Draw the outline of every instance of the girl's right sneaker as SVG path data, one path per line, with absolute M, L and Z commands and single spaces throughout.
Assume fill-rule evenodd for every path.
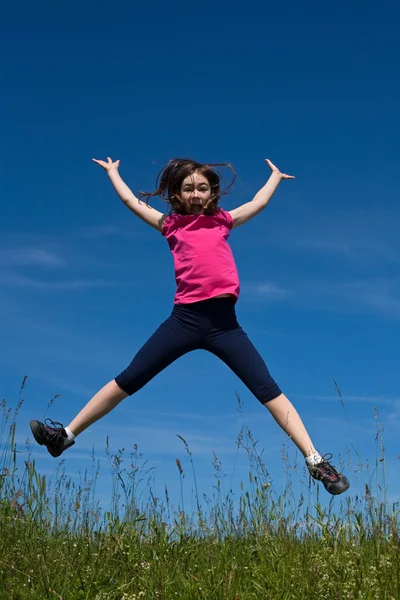
M 308 466 L 311 477 L 322 482 L 322 483 L 328 492 L 333 495 L 337 495 L 346 491 L 350 486 L 348 479 L 328 462 L 327 458 L 332 459 L 332 454 L 323 455 L 321 462 L 313 466 Z
M 65 450 L 73 445 L 75 441 L 68 442 L 68 437 L 66 431 L 61 423 L 55 422 L 50 419 L 45 419 L 44 423 L 34 420 L 30 422 L 31 431 L 37 443 L 41 445 L 45 445 L 51 456 L 55 457 L 59 457 Z

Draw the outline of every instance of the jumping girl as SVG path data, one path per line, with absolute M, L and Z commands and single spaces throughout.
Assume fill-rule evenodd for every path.
M 108 413 L 127 397 L 137 392 L 166 367 L 183 355 L 197 349 L 207 350 L 223 360 L 267 409 L 305 457 L 306 464 L 312 477 L 321 481 L 329 493 L 336 495 L 349 489 L 348 479 L 329 463 L 326 457 L 317 452 L 297 411 L 272 378 L 264 361 L 236 320 L 235 306 L 240 290 L 238 273 L 228 240 L 231 230 L 259 214 L 266 206 L 282 180 L 295 178 L 280 172 L 270 161 L 266 160 L 272 172 L 269 179 L 252 200 L 228 212 L 218 206 L 221 194 L 220 180 L 216 167 L 231 167 L 225 164 L 201 164 L 189 159 L 174 159 L 168 162 L 158 175 L 154 193 L 141 193 L 138 199 L 119 176 L 119 160 L 113 162 L 109 156 L 107 161 L 92 159 L 106 171 L 121 201 L 135 214 L 165 237 L 173 256 L 177 288 L 172 312 L 138 352 L 128 367 L 98 391 L 67 427 L 48 419 L 44 423 L 34 420 L 30 424 L 36 443 L 46 446 L 52 457 L 58 457 L 75 443 L 75 438 L 93 423 Z M 148 206 L 149 197 L 160 196 L 171 208 L 168 215 Z

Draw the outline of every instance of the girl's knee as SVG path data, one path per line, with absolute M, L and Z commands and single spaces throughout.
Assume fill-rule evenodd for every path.
M 270 391 L 268 395 L 263 397 L 263 399 L 259 401 L 264 405 L 264 406 L 268 408 L 268 404 L 274 401 L 275 403 L 275 401 L 279 402 L 283 397 L 284 396 L 282 392 L 279 387 L 275 384 L 274 388 L 270 390 Z

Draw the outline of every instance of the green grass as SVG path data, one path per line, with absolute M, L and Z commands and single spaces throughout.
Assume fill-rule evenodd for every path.
M 313 505 L 306 489 L 296 498 L 292 488 L 290 467 L 284 446 L 282 456 L 286 479 L 285 492 L 277 496 L 269 484 L 267 472 L 250 431 L 244 426 L 238 436 L 238 447 L 245 450 L 249 459 L 249 480 L 241 484 L 240 500 L 234 503 L 230 493 L 223 495 L 221 463 L 215 454 L 213 464 L 216 479 L 215 494 L 210 499 L 198 490 L 193 460 L 188 444 L 181 438 L 191 466 L 195 490 L 196 514 L 185 513 L 183 504 L 184 475 L 180 459 L 176 460 L 181 487 L 181 502 L 177 510 L 171 506 L 167 488 L 163 500 L 153 497 L 149 484 L 151 472 L 136 446 L 127 459 L 122 451 L 112 454 L 107 443 L 106 452 L 112 471 L 111 510 L 103 513 L 94 494 L 99 467 L 94 456 L 92 475 L 83 474 L 79 485 L 67 477 L 61 459 L 56 475 L 48 479 L 38 473 L 28 445 L 25 455 L 17 447 L 15 441 L 17 419 L 23 400 L 24 380 L 16 407 L 11 410 L 3 400 L 0 431 L 0 599 L 127 600 L 145 599 L 224 600 L 271 599 L 361 599 L 398 600 L 400 596 L 400 553 L 398 508 L 387 501 L 384 447 L 379 415 L 375 412 L 377 457 L 371 473 L 357 454 L 355 463 L 348 452 L 347 474 L 365 480 L 363 497 L 354 497 L 349 493 L 322 506 L 318 494 Z M 346 409 L 338 388 L 340 404 Z M 127 461 L 130 468 L 121 467 Z

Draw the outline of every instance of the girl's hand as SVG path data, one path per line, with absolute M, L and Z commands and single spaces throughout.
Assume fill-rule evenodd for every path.
M 280 179 L 293 179 L 296 177 L 282 173 L 280 171 L 269 159 L 265 159 L 265 161 L 271 169 L 272 173 L 280 177 Z
M 98 164 L 105 170 L 106 170 L 108 174 L 110 171 L 114 170 L 118 171 L 119 163 L 120 165 L 120 160 L 113 162 L 111 158 L 107 156 L 107 162 L 100 160 L 94 159 L 93 157 L 92 161 Z

